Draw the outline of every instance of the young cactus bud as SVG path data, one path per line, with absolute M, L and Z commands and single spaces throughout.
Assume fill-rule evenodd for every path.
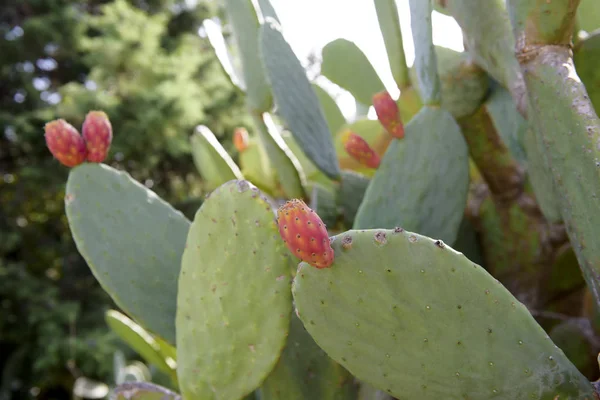
M 101 163 L 106 159 L 112 139 L 112 127 L 107 115 L 103 112 L 99 111 L 90 111 L 86 116 L 82 129 L 83 137 L 85 141 L 88 153 L 87 158 L 89 162 Z
M 373 105 L 380 122 L 389 134 L 398 139 L 402 139 L 404 136 L 404 128 L 397 103 L 395 102 L 387 91 L 384 91 L 373 95 Z
M 236 149 L 241 153 L 248 148 L 249 136 L 247 131 L 244 127 L 240 127 L 235 129 L 233 137 L 233 142 Z
M 279 208 L 278 213 L 278 224 L 280 234 L 289 250 L 298 258 L 319 269 L 328 267 L 334 262 L 334 251 L 331 246 L 326 227 L 320 217 L 301 200 L 296 199 L 292 199 Z
M 62 164 L 68 167 L 74 167 L 82 163 L 86 160 L 87 152 L 84 140 L 75 127 L 74 127 L 61 118 L 50 122 L 45 125 L 45 138 L 47 146 L 54 157 Z
M 363 165 L 370 168 L 378 168 L 381 160 L 379 156 L 362 137 L 350 131 L 346 131 L 342 139 L 342 142 L 347 153 L 353 158 Z

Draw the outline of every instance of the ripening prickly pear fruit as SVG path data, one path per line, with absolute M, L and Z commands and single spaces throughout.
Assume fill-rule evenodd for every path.
M 235 147 L 240 153 L 247 149 L 249 141 L 249 136 L 247 131 L 245 128 L 239 127 L 234 130 L 233 141 Z
M 87 158 L 89 162 L 101 163 L 106 159 L 112 139 L 112 127 L 108 117 L 103 111 L 90 111 L 86 116 L 82 129 L 82 134 L 85 141 L 88 153 Z
M 352 157 L 362 164 L 370 168 L 378 168 L 381 160 L 379 156 L 362 137 L 350 131 L 348 131 L 343 134 L 342 142 L 347 153 Z
M 334 258 L 334 254 L 325 225 L 318 215 L 301 200 L 296 199 L 292 199 L 279 208 L 278 213 L 278 225 L 280 234 L 289 250 L 298 258 L 317 268 L 328 268 L 333 262 Z
M 397 103 L 392 98 L 390 94 L 386 91 L 382 91 L 373 96 L 373 105 L 380 122 L 389 134 L 398 139 L 402 139 L 404 136 L 404 128 Z
M 45 139 L 48 148 L 55 158 L 62 164 L 68 167 L 74 167 L 82 163 L 86 160 L 87 152 L 84 140 L 75 127 L 74 127 L 61 118 L 47 123 L 45 126 Z

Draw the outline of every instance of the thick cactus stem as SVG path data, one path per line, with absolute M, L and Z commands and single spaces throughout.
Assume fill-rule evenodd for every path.
M 524 170 L 513 157 L 496 128 L 486 107 L 482 106 L 473 114 L 458 120 L 469 149 L 470 155 L 474 160 L 493 194 L 504 199 L 514 199 L 519 196 L 523 189 L 524 181 Z
M 329 242 L 329 237 L 325 225 L 319 216 L 301 200 L 294 199 L 285 203 L 278 211 L 278 224 L 280 234 L 289 250 L 298 258 L 317 268 L 327 268 L 334 262 L 334 252 Z
M 113 137 L 112 126 L 108 117 L 107 114 L 101 111 L 90 111 L 86 117 L 82 127 L 82 136 L 85 141 L 87 150 L 87 161 L 91 162 L 100 163 L 104 161 L 108 154 Z
M 522 69 L 527 89 L 530 119 L 533 125 L 538 144 L 546 154 L 547 170 L 551 172 L 560 203 L 561 214 L 587 284 L 598 303 L 600 303 L 600 242 L 596 240 L 597 228 L 600 224 L 600 199 L 597 195 L 600 191 L 600 147 L 600 121 L 589 99 L 587 91 L 577 74 L 573 62 L 570 46 L 579 0 L 543 2 L 535 0 L 508 0 L 508 6 L 516 42 L 516 53 Z
M 62 164 L 68 167 L 74 167 L 84 162 L 87 156 L 87 151 L 85 142 L 77 130 L 71 125 L 64 120 L 60 119 L 49 122 L 45 126 L 45 138 L 47 146 L 54 157 Z

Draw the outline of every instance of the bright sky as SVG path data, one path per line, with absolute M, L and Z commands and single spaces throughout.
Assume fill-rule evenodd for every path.
M 270 0 L 280 18 L 285 37 L 303 63 L 310 51 L 315 51 L 319 54 L 322 47 L 334 39 L 343 38 L 353 41 L 366 55 L 380 76 L 392 96 L 396 97 L 399 93 L 393 80 L 388 64 L 384 43 L 379 28 L 373 0 Z M 435 11 L 432 18 L 433 24 L 433 41 L 437 45 L 451 48 L 463 52 L 462 34 L 455 20 Z M 414 49 L 410 26 L 409 0 L 397 0 L 407 62 L 412 65 L 414 58 Z M 350 117 L 354 112 L 354 101 L 343 95 L 337 99 L 345 114 Z

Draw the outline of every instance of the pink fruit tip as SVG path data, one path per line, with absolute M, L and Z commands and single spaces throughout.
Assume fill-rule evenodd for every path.
M 288 249 L 299 259 L 319 269 L 330 267 L 334 260 L 334 251 L 331 246 L 327 230 L 325 225 L 318 215 L 301 200 L 296 199 L 292 199 L 279 208 L 277 220 L 280 234 Z
M 398 139 L 402 139 L 404 136 L 404 126 L 402 122 L 398 106 L 391 96 L 386 90 L 373 95 L 373 105 L 380 122 L 389 134 Z
M 86 144 L 77 129 L 62 119 L 57 119 L 45 124 L 45 140 L 48 148 L 54 157 L 62 164 L 71 168 L 81 164 L 86 160 L 87 154 Z
M 112 126 L 108 117 L 107 114 L 101 111 L 90 111 L 86 116 L 82 129 L 82 134 L 86 144 L 88 154 L 87 155 L 87 161 L 91 162 L 100 163 L 104 161 L 108 154 L 112 140 Z

